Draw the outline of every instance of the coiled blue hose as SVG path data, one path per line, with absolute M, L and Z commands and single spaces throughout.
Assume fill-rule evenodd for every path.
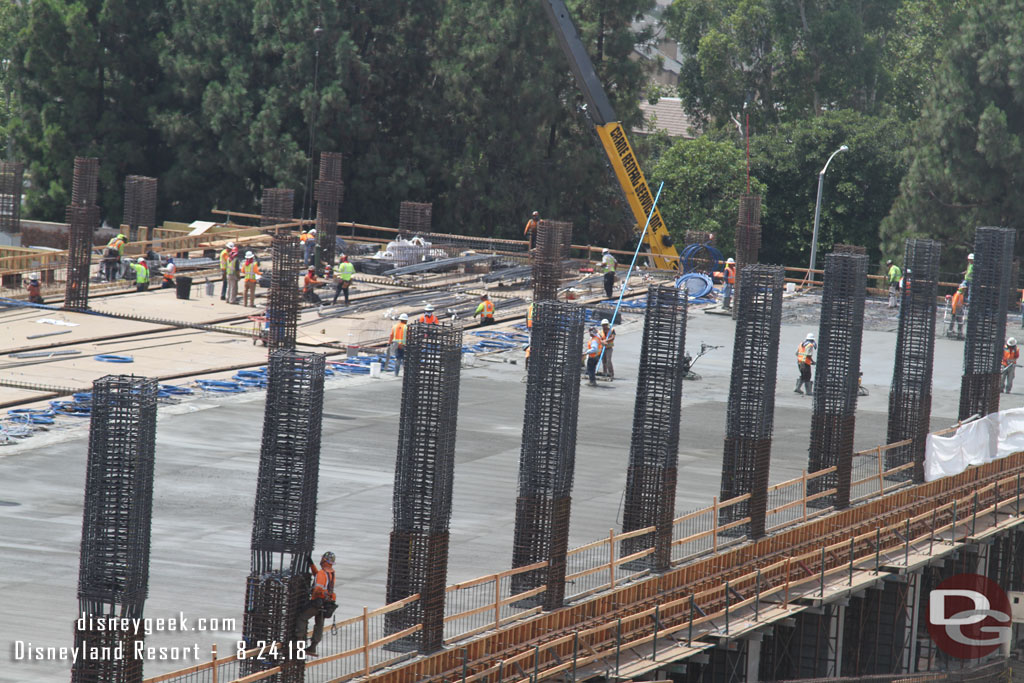
M 93 357 L 95 360 L 104 362 L 121 363 L 132 363 L 134 359 L 130 356 L 124 356 L 109 354 L 100 354 Z

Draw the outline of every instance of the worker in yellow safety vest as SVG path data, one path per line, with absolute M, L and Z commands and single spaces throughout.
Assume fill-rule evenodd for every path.
M 346 255 L 341 255 L 339 264 L 335 268 L 334 273 L 337 279 L 336 287 L 332 304 L 336 304 L 339 294 L 343 292 L 345 305 L 349 305 L 349 290 L 351 285 L 351 281 L 356 271 L 354 265 L 350 263 Z
M 150 279 L 150 272 L 145 260 L 143 257 L 139 257 L 136 263 L 130 264 L 131 268 L 136 272 L 136 278 L 137 292 L 147 291 Z
M 801 389 L 803 384 L 807 385 L 807 395 L 813 395 L 813 382 L 811 378 L 811 365 L 814 365 L 813 355 L 816 350 L 816 344 L 813 332 L 807 334 L 806 338 L 800 344 L 796 353 L 798 362 L 799 377 L 797 381 L 794 393 L 804 394 Z
M 493 302 L 490 301 L 487 294 L 483 294 L 481 297 L 481 301 L 472 317 L 481 316 L 481 325 L 490 325 L 495 323 L 494 314 L 495 308 Z
M 391 357 L 394 356 L 396 360 L 394 374 L 397 378 L 404 358 L 404 353 L 406 342 L 406 337 L 408 322 L 408 315 L 404 313 L 399 316 L 398 321 L 393 325 L 389 338 L 389 344 L 384 366 L 386 368 Z
M 310 557 L 306 557 L 310 572 L 313 576 L 313 584 L 309 598 L 296 620 L 294 639 L 301 648 L 305 645 L 309 617 L 316 617 L 314 629 L 309 646 L 305 650 L 306 655 L 317 655 L 316 648 L 322 638 L 325 618 L 331 616 L 337 607 L 335 590 L 335 576 L 334 565 L 336 558 L 333 552 L 327 552 L 322 555 L 319 570 Z
M 117 281 L 120 268 L 120 264 L 123 257 L 126 241 L 126 236 L 120 233 L 111 239 L 106 246 L 102 263 L 104 276 L 107 281 Z
M 606 295 L 606 298 L 612 298 L 613 287 L 615 280 L 615 271 L 617 263 L 616 260 L 607 247 L 602 250 L 602 258 L 600 264 L 601 271 L 603 275 L 603 282 Z
M 614 370 L 612 362 L 612 355 L 615 339 L 616 331 L 611 327 L 608 319 L 601 319 L 601 328 L 598 332 L 598 338 L 603 350 L 601 357 L 601 362 L 603 369 L 603 374 L 612 380 L 614 377 Z
M 226 301 L 231 304 L 238 304 L 238 298 L 239 262 L 237 247 L 232 246 L 227 258 L 225 269 L 227 284 Z
M 241 271 L 244 282 L 243 299 L 243 305 L 248 306 L 255 307 L 255 296 L 258 279 L 260 272 L 258 264 L 252 251 L 247 251 L 245 255 L 245 260 L 241 266 Z
M 227 265 L 230 258 L 231 252 L 235 245 L 229 240 L 219 254 L 219 266 L 221 271 L 222 283 L 220 298 L 222 300 L 226 300 L 227 276 Z
M 727 310 L 731 309 L 731 302 L 735 283 L 736 271 L 736 261 L 732 258 L 727 258 L 725 266 L 723 276 L 724 281 L 723 286 L 723 309 Z

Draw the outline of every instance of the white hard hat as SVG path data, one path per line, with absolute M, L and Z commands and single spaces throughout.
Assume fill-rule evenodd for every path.
M 735 264 L 735 260 L 731 257 L 726 260 L 727 265 L 728 264 Z
M 235 245 L 233 241 L 229 241 L 226 243 L 226 247 L 230 249 L 235 247 Z
M 137 262 L 142 263 L 146 262 L 144 257 L 139 257 L 137 260 Z
M 308 234 L 312 235 L 316 234 L 316 229 L 311 229 Z
M 607 248 L 603 248 L 602 251 L 602 253 L 609 253 L 609 249 Z
M 969 253 L 967 257 L 968 260 L 974 260 L 974 255 L 973 253 Z
M 249 259 L 254 258 L 254 253 L 251 251 L 247 251 L 245 254 L 245 258 Z
M 408 315 L 404 313 L 399 316 L 399 320 L 403 321 L 407 321 L 408 319 Z
M 432 304 L 428 303 L 424 306 L 424 311 L 427 312 L 431 312 L 434 310 L 434 306 Z
M 1017 345 L 1017 342 L 1015 338 L 1011 337 L 1007 339 L 1007 345 L 1012 347 Z
M 608 325 L 610 324 L 608 319 L 604 318 L 606 319 L 602 319 L 600 324 L 603 325 Z
M 815 336 L 813 332 L 809 332 L 806 336 L 806 339 L 809 340 L 814 340 Z

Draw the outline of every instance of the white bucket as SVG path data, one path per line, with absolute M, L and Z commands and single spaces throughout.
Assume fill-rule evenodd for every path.
M 370 362 L 370 376 L 376 378 L 381 376 L 381 363 L 377 361 Z
M 788 282 L 787 284 L 786 282 L 786 292 L 790 294 L 794 293 L 796 288 L 796 284 L 792 282 Z
M 474 367 L 475 365 L 476 358 L 475 354 L 471 353 L 462 353 L 462 367 Z

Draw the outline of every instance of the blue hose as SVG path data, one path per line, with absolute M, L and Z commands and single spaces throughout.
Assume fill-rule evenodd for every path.
M 721 270 L 724 260 L 722 253 L 715 247 L 709 244 L 692 244 L 685 247 L 681 255 L 683 272 L 688 274 L 694 272 L 697 265 L 698 258 L 702 261 L 707 261 L 710 273 Z
M 121 363 L 132 363 L 134 359 L 130 356 L 124 356 L 109 354 L 100 354 L 93 357 L 95 360 L 104 362 Z
M 702 273 L 688 273 L 679 277 L 675 281 L 676 288 L 685 288 L 688 294 L 688 298 L 690 302 L 710 295 L 714 289 L 713 282 L 711 277 Z

